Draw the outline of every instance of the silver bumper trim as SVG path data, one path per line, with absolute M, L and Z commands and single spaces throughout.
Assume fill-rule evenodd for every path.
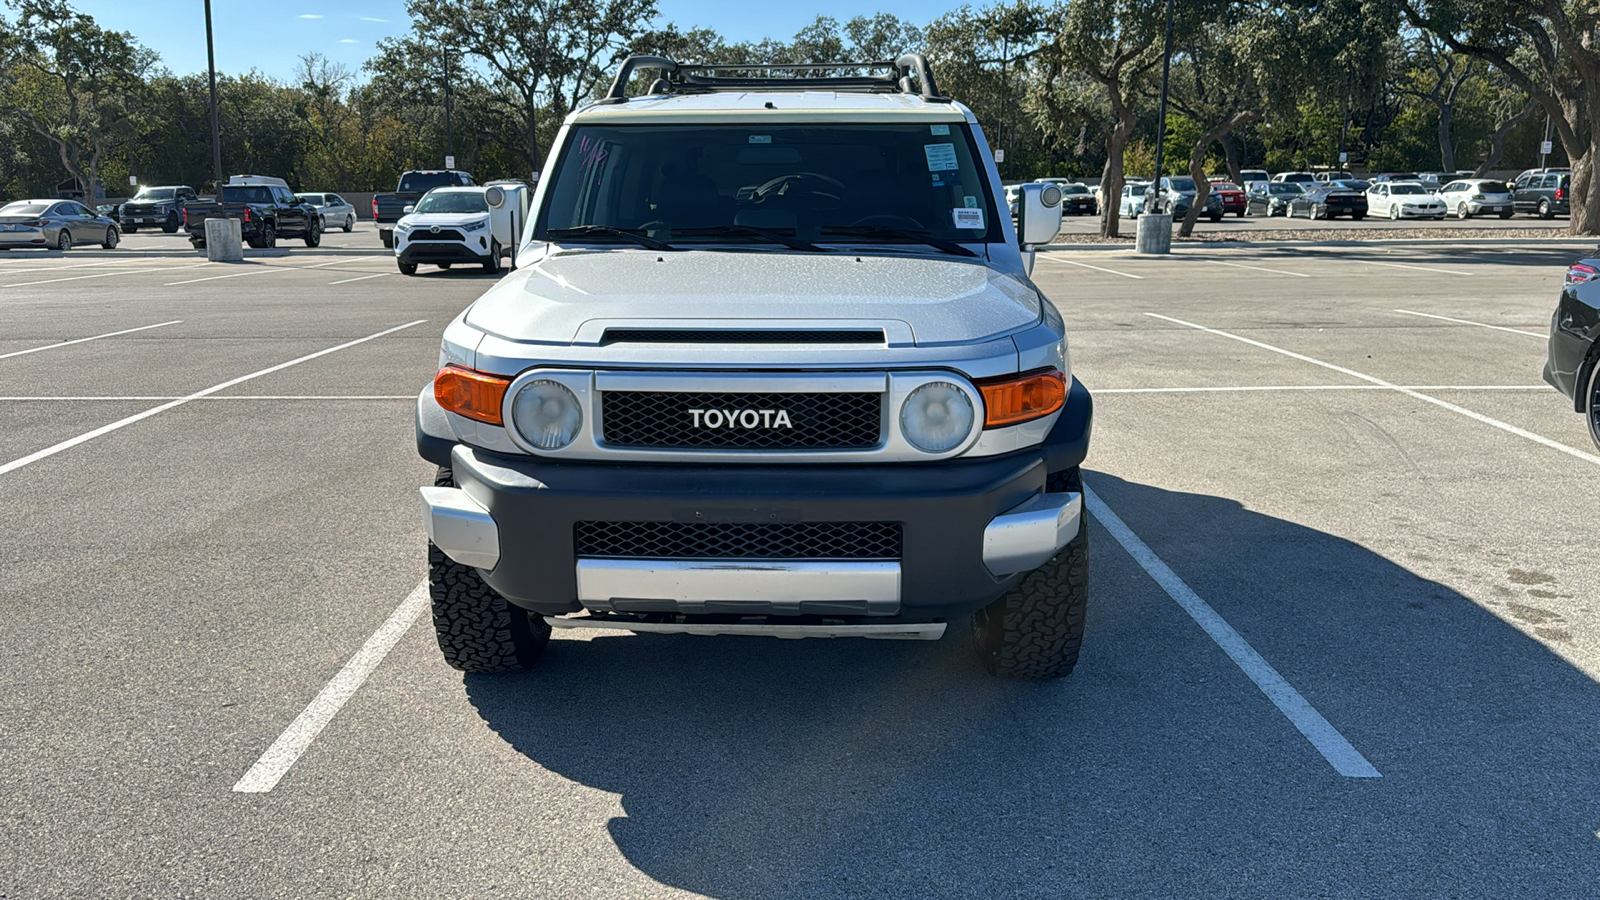
M 460 488 L 427 486 L 420 488 L 425 528 L 430 540 L 452 559 L 459 563 L 484 569 L 493 569 L 501 555 L 497 524 L 486 509 Z
M 1082 494 L 1076 492 L 1040 493 L 992 520 L 984 530 L 983 559 L 991 574 L 1003 576 L 1036 568 L 1047 561 L 1077 534 L 1082 513 Z
M 946 623 L 899 624 L 815 625 L 755 624 L 645 623 L 588 618 L 569 618 L 546 616 L 544 620 L 556 629 L 579 630 L 583 629 L 673 634 L 765 636 L 787 639 L 855 637 L 892 640 L 939 640 L 946 630 Z
M 582 559 L 576 562 L 577 599 L 587 608 L 604 611 L 657 611 L 690 614 L 805 615 L 894 615 L 900 607 L 900 563 L 894 562 Z

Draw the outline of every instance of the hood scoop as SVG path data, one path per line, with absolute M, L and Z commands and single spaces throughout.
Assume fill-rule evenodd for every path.
M 884 345 L 886 341 L 883 329 L 714 329 L 622 328 L 612 327 L 606 329 L 600 342 L 602 346 L 621 344 L 777 344 Z

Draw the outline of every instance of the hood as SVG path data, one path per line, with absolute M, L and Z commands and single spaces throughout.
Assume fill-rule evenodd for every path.
M 413 213 L 403 216 L 400 221 L 412 227 L 442 226 L 458 227 L 484 220 L 488 217 L 489 212 L 481 212 L 461 214 L 457 213 L 437 213 L 425 214 Z
M 738 320 L 751 328 L 769 320 L 774 328 L 794 326 L 900 325 L 891 332 L 910 333 L 916 345 L 980 342 L 1038 323 L 1041 313 L 1039 297 L 1028 284 L 974 261 L 917 256 L 685 250 L 662 252 L 634 249 L 562 250 L 519 269 L 480 298 L 468 312 L 467 322 L 476 328 L 514 341 L 573 344 L 583 330 L 586 343 L 606 325 L 689 325 L 698 320 Z

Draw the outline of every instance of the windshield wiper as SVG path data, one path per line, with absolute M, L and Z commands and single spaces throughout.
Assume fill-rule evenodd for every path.
M 930 232 L 875 225 L 828 225 L 821 228 L 822 234 L 899 237 L 922 243 L 949 254 L 975 258 L 978 254 L 956 242 L 933 237 Z
M 571 228 L 549 229 L 546 235 L 552 238 L 573 237 L 598 237 L 609 236 L 631 241 L 649 249 L 658 250 L 676 250 L 680 249 L 668 243 L 645 235 L 638 230 L 622 229 L 610 226 L 596 225 L 586 225 Z
M 786 236 L 777 231 L 759 227 L 740 225 L 721 225 L 717 226 L 689 228 L 674 228 L 669 230 L 675 236 L 725 236 L 732 237 L 745 236 L 758 238 L 783 245 L 792 249 L 808 252 L 833 252 L 795 237 Z

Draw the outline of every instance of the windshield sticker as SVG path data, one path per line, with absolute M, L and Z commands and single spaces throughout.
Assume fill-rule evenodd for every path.
M 944 124 L 935 124 L 930 126 L 930 131 L 932 135 L 939 136 L 948 136 L 950 132 L 949 130 L 949 126 Z
M 942 187 L 948 184 L 953 185 L 954 181 L 952 177 L 939 172 L 934 172 L 931 177 L 933 187 Z
M 959 168 L 954 144 L 948 143 L 924 145 L 929 170 L 934 172 L 955 170 Z
M 972 208 L 958 208 L 952 210 L 954 226 L 959 229 L 968 229 L 981 230 L 985 229 L 984 213 L 982 209 Z
M 977 196 L 968 195 L 964 195 L 964 206 L 969 209 L 976 209 L 979 205 Z
M 769 135 L 750 135 L 748 139 L 748 144 L 772 144 L 772 137 Z

